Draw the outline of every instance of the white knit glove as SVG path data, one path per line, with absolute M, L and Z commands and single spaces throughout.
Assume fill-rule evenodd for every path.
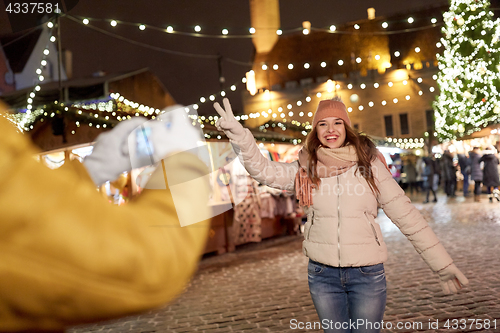
M 98 136 L 94 145 L 92 153 L 85 158 L 83 163 L 92 179 L 96 185 L 100 185 L 109 180 L 115 180 L 122 172 L 131 170 L 131 165 L 128 150 L 128 136 L 139 126 L 148 121 L 143 117 L 135 117 L 129 120 L 122 121 L 111 130 L 103 133 Z
M 245 131 L 244 127 L 236 120 L 232 111 L 231 106 L 228 99 L 224 97 L 223 102 L 225 110 L 222 108 L 218 102 L 214 103 L 214 107 L 220 117 L 216 123 L 216 127 L 219 131 L 223 131 L 227 137 L 231 140 L 236 140 L 244 135 Z
M 184 107 L 180 105 L 174 105 L 163 110 L 161 114 L 155 120 L 151 120 L 146 123 L 140 128 L 130 133 L 128 140 L 128 146 L 130 153 L 130 159 L 132 168 L 138 168 L 157 163 L 167 156 L 177 152 L 189 151 L 198 155 L 199 153 L 197 149 L 198 145 L 202 140 L 203 134 L 201 130 L 194 127 L 188 117 Z
M 157 163 L 170 154 L 196 148 L 202 137 L 201 132 L 194 127 L 189 120 L 183 106 L 176 105 L 165 110 L 156 120 L 148 120 L 142 117 L 137 117 L 121 122 L 110 131 L 100 134 L 97 139 L 92 152 L 83 162 L 96 185 L 100 185 L 107 181 L 115 180 L 123 172 Z
M 468 280 L 463 274 L 455 265 L 456 264 L 451 264 L 451 265 L 442 270 L 437 273 L 439 276 L 441 286 L 445 294 L 456 293 L 464 286 L 468 284 Z

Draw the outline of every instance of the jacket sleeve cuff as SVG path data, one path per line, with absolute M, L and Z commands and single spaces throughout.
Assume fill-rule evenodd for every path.
M 430 268 L 433 272 L 437 273 L 447 267 L 453 263 L 451 256 L 447 252 L 444 247 L 441 243 L 437 243 L 436 245 L 432 247 L 421 252 L 420 254 L 422 258 Z

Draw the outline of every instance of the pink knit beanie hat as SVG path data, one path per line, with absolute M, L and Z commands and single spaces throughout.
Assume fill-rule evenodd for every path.
M 347 113 L 346 108 L 343 102 L 336 100 L 322 100 L 319 104 L 313 118 L 313 122 L 312 127 L 315 128 L 318 122 L 323 119 L 329 117 L 334 117 L 342 119 L 347 126 L 351 126 L 351 122 L 349 118 Z

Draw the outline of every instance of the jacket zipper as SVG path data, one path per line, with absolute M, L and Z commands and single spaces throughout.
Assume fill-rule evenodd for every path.
M 338 206 L 338 228 L 337 233 L 338 231 L 338 251 L 339 267 L 341 267 L 341 262 L 340 243 L 340 179 L 338 175 L 337 178 L 337 184 Z
M 368 217 L 366 216 L 366 212 L 365 215 L 366 219 L 367 217 L 367 221 L 371 228 L 376 241 L 379 246 L 381 245 L 379 240 L 375 229 L 373 225 L 370 221 Z
M 311 220 L 311 224 L 309 230 L 308 229 L 307 239 L 309 239 L 309 237 L 314 221 L 314 212 L 313 210 Z

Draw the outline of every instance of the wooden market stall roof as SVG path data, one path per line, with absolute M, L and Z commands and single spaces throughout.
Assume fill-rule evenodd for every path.
M 64 97 L 63 102 L 67 106 L 80 102 L 103 99 L 110 99 L 109 94 L 115 92 L 134 102 L 159 109 L 175 104 L 175 101 L 157 77 L 146 67 L 135 71 L 78 79 L 73 79 L 61 82 Z M 112 128 L 82 126 L 77 128 L 75 121 L 71 122 L 67 121 L 69 115 L 64 115 L 66 122 L 60 119 L 52 118 L 47 121 L 39 121 L 33 124 L 33 128 L 27 132 L 35 143 L 42 151 L 46 151 L 79 145 L 91 142 L 102 132 Z M 50 82 L 40 86 L 41 90 L 37 92 L 33 103 L 34 109 L 41 106 L 50 106 L 60 99 L 59 82 Z M 11 111 L 15 113 L 26 107 L 26 101 L 33 88 L 28 88 L 0 96 L 3 101 L 10 106 Z M 88 118 L 87 110 L 82 110 L 81 117 Z M 58 135 L 58 131 L 63 133 Z

